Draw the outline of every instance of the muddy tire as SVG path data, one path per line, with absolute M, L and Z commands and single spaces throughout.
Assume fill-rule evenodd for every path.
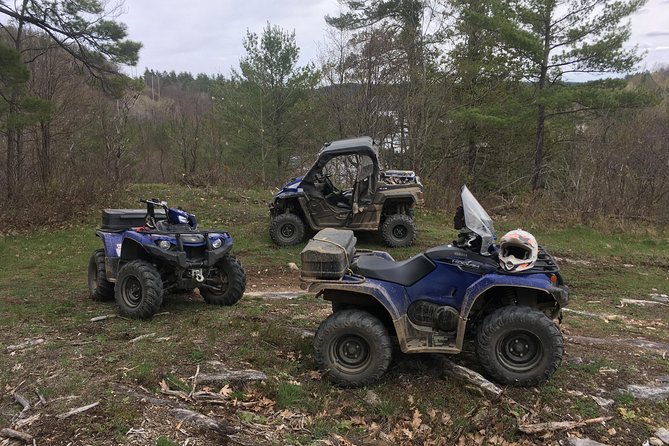
M 416 238 L 417 231 L 415 222 L 410 216 L 403 214 L 393 214 L 386 218 L 381 228 L 381 234 L 386 245 L 390 247 L 407 247 L 412 245 Z
M 270 225 L 269 234 L 274 243 L 280 246 L 288 246 L 298 244 L 304 239 L 305 231 L 305 227 L 304 223 L 300 217 L 294 214 L 288 213 L 284 213 L 273 217 Z
M 564 347 L 564 342 L 560 331 L 553 321 L 537 309 L 524 306 L 510 306 L 499 309 L 487 316 L 479 328 L 476 340 L 476 351 L 480 362 L 488 374 L 499 383 L 523 387 L 537 386 L 547 381 L 561 363 Z
M 216 269 L 211 272 L 214 277 L 207 278 L 207 284 L 213 287 L 200 287 L 200 292 L 207 304 L 230 306 L 233 305 L 240 300 L 244 293 L 246 285 L 246 281 L 245 272 L 241 264 L 235 257 L 230 254 L 226 254 L 216 263 Z
M 330 380 L 339 385 L 347 387 L 357 387 L 370 384 L 379 379 L 386 371 L 391 360 L 392 352 L 392 345 L 387 330 L 379 319 L 364 311 L 351 309 L 347 309 L 331 314 L 326 320 L 322 322 L 314 338 L 315 359 L 319 367 L 326 372 Z
M 90 298 L 95 301 L 111 301 L 114 297 L 114 283 L 110 282 L 106 278 L 105 255 L 104 249 L 99 249 L 94 252 L 89 261 L 88 268 L 88 285 Z
M 159 309 L 162 303 L 163 297 L 163 287 L 162 280 L 159 273 L 151 263 L 141 260 L 134 260 L 124 265 L 120 270 L 115 287 L 115 299 L 121 315 L 135 319 L 150 319 Z

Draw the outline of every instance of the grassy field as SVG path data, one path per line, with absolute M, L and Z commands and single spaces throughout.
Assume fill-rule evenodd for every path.
M 308 295 L 293 299 L 265 299 L 248 295 L 232 308 L 206 306 L 197 294 L 167 296 L 163 313 L 146 322 L 114 318 L 91 323 L 94 316 L 115 314 L 114 304 L 93 302 L 87 298 L 86 269 L 90 254 L 101 245 L 94 233 L 100 210 L 91 210 L 89 217 L 61 228 L 0 237 L 0 428 L 11 427 L 34 436 L 37 444 L 63 445 L 286 444 L 304 445 L 479 444 L 555 444 L 569 436 L 583 436 L 612 445 L 639 445 L 659 427 L 669 428 L 669 402 L 637 399 L 629 391 L 627 385 L 669 386 L 669 304 L 634 306 L 622 299 L 650 300 L 652 294 L 669 294 L 669 237 L 651 230 L 603 234 L 588 228 L 521 223 L 512 216 L 499 216 L 497 232 L 519 227 L 529 230 L 558 258 L 573 295 L 561 328 L 567 340 L 564 362 L 547 385 L 534 389 L 507 388 L 504 394 L 518 403 L 490 399 L 477 389 L 445 373 L 439 356 L 397 354 L 387 375 L 374 387 L 353 390 L 334 387 L 321 377 L 312 358 L 311 338 L 304 331 L 313 331 L 330 312 L 329 305 Z M 300 247 L 276 248 L 267 235 L 270 192 L 179 188 L 157 184 L 130 187 L 127 202 L 109 203 L 109 207 L 137 207 L 136 199 L 158 196 L 197 214 L 201 227 L 223 227 L 232 233 L 235 243 L 234 252 L 247 269 L 247 291 L 298 289 L 298 276 L 287 263 L 299 263 Z M 175 400 L 160 390 L 192 392 L 198 371 L 210 367 L 213 360 L 230 369 L 254 369 L 267 373 L 267 380 L 196 386 L 222 396 L 215 404 L 191 398 Z M 419 229 L 417 246 L 390 251 L 397 258 L 405 258 L 428 247 L 453 240 L 452 213 L 422 211 L 417 214 Z M 239 429 L 229 438 L 179 422 L 164 401 L 170 401 Z M 612 416 L 608 422 L 536 435 L 521 434 L 517 423 L 580 420 Z M 35 417 L 22 425 L 16 423 L 21 408 L 12 393 L 23 395 L 32 405 L 21 418 Z M 366 233 L 359 237 L 359 247 L 383 249 L 378 236 Z M 471 349 L 450 359 L 479 371 Z M 61 420 L 56 415 L 99 401 L 99 405 Z M 27 348 L 9 351 L 8 347 L 39 338 L 44 342 Z M 628 341 L 637 339 L 656 342 L 655 348 L 643 348 Z M 601 407 L 593 397 L 613 400 L 607 408 Z M 129 343 L 143 334 L 149 337 Z

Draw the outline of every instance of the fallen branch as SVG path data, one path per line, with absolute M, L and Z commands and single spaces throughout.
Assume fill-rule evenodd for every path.
M 202 414 L 201 413 L 186 409 L 173 409 L 172 412 L 176 418 L 181 421 L 189 423 L 201 428 L 209 429 L 227 435 L 238 431 L 233 427 L 220 422 L 212 418 Z
M 69 417 L 86 411 L 97 406 L 100 402 L 98 401 L 96 402 L 88 405 L 73 409 L 65 413 L 60 414 L 55 416 L 59 419 L 64 419 Z
M 7 428 L 0 429 L 0 435 L 9 438 L 20 440 L 26 443 L 31 443 L 32 445 L 33 440 L 33 436 L 22 432 Z
M 501 397 L 503 393 L 502 389 L 488 380 L 478 373 L 472 370 L 454 363 L 446 358 L 442 358 L 443 365 L 449 372 L 459 377 L 463 378 L 467 381 L 477 386 L 495 398 Z
M 139 342 L 138 341 L 152 337 L 156 335 L 155 331 L 154 333 L 150 333 L 142 335 L 139 336 L 128 341 L 129 345 L 131 343 Z
M 574 429 L 580 427 L 586 426 L 586 425 L 599 423 L 611 420 L 613 417 L 610 416 L 606 417 L 602 417 L 578 421 L 570 421 L 550 422 L 531 424 L 518 425 L 519 430 L 527 434 L 533 434 L 543 432 L 549 432 L 553 431 Z
M 195 375 L 193 377 L 193 382 L 191 391 L 188 396 L 191 397 L 192 397 L 195 391 L 197 383 L 197 379 L 200 371 L 200 366 L 198 363 Z
M 91 318 L 90 321 L 91 322 L 96 322 L 101 321 L 112 318 L 114 318 L 117 316 L 114 314 L 110 315 L 105 315 Z
M 200 374 L 199 381 L 201 384 L 206 383 L 211 384 L 226 383 L 230 381 L 268 380 L 267 375 L 263 372 L 251 369 L 243 370 L 228 370 L 224 368 L 220 368 L 217 373 L 209 374 Z M 217 365 L 216 361 L 209 364 Z
M 26 418 L 21 419 L 15 422 L 13 425 L 14 428 L 19 429 L 32 424 L 37 421 L 41 418 L 41 412 Z
M 39 399 L 39 401 L 43 406 L 47 405 L 47 401 L 45 397 L 39 392 L 39 389 L 35 389 L 35 393 L 36 393 Z
M 218 393 L 211 392 L 205 391 L 196 391 L 192 396 L 192 398 L 198 401 L 210 403 L 215 404 L 224 404 L 229 403 L 230 399 Z
M 22 406 L 22 410 L 20 414 L 19 413 L 19 418 L 23 416 L 23 414 L 29 410 L 30 410 L 31 406 L 28 400 L 23 396 L 15 391 L 12 394 L 12 395 L 16 402 L 20 404 Z
M 10 345 L 5 348 L 9 352 L 20 350 L 37 345 L 39 345 L 45 342 L 45 340 L 41 338 L 37 339 L 28 340 L 22 343 L 14 345 Z
M 161 406 L 168 406 L 173 407 L 175 406 L 175 402 L 171 400 L 167 400 L 156 397 L 145 389 L 140 386 L 144 393 L 139 393 L 137 390 L 120 385 L 115 385 L 115 391 L 122 392 L 142 402 L 146 402 L 154 405 Z
M 186 400 L 190 400 L 189 396 L 186 392 L 182 391 L 175 390 L 171 390 L 165 380 L 161 380 L 159 384 L 161 389 L 161 393 L 166 395 L 175 396 L 182 399 Z

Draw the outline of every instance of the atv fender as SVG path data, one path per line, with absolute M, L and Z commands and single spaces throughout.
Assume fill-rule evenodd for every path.
M 406 290 L 403 286 L 385 282 L 378 282 L 374 279 L 362 278 L 358 281 L 350 280 L 352 276 L 346 276 L 345 280 L 315 282 L 309 283 L 307 290 L 316 294 L 324 299 L 358 306 L 366 310 L 370 310 L 380 319 L 393 328 L 401 350 L 405 353 L 429 352 L 434 353 L 457 353 L 461 349 L 454 347 L 454 335 L 441 333 L 428 327 L 421 327 L 412 323 L 407 316 L 407 309 L 410 302 Z
M 375 279 L 365 279 L 362 281 L 319 281 L 309 283 L 307 291 L 315 293 L 318 297 L 322 297 L 333 302 L 340 302 L 355 305 L 370 306 L 369 303 L 365 305 L 365 300 L 380 304 L 385 310 L 390 318 L 393 322 L 401 317 L 402 311 L 408 304 L 408 299 L 404 287 L 389 283 L 379 284 Z M 392 294 L 395 298 L 390 298 Z
M 96 235 L 101 238 L 104 246 L 105 258 L 105 269 L 107 281 L 115 283 L 119 268 L 119 262 L 123 240 L 123 232 L 112 232 L 100 231 L 96 231 Z
M 456 344 L 459 349 L 463 347 L 464 336 L 468 317 L 477 300 L 483 296 L 485 292 L 495 287 L 519 288 L 532 289 L 544 294 L 548 297 L 553 299 L 556 304 L 558 309 L 567 306 L 569 300 L 567 287 L 563 286 L 553 285 L 547 275 L 541 273 L 525 275 L 517 275 L 497 274 L 493 273 L 484 276 L 469 287 L 465 293 L 464 299 L 460 311 L 460 319 L 458 326 Z

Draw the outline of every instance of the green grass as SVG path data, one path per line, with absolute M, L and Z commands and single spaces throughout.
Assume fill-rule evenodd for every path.
M 33 432 L 39 441 L 48 437 L 51 445 L 67 444 L 76 435 L 82 444 L 131 444 L 125 433 L 146 418 L 164 417 L 150 440 L 157 445 L 184 444 L 186 437 L 174 428 L 177 422 L 156 408 L 118 393 L 115 386 L 146 389 L 161 397 L 159 382 L 164 379 L 171 389 L 190 393 L 197 367 L 204 369 L 210 361 L 219 361 L 232 369 L 259 369 L 269 376 L 265 383 L 229 383 L 231 393 L 225 405 L 186 403 L 189 407 L 235 425 L 243 422 L 275 429 L 275 443 L 310 445 L 336 434 L 363 445 L 372 425 L 401 442 L 420 445 L 439 438 L 446 444 L 457 444 L 460 435 L 470 441 L 477 432 L 502 426 L 501 434 L 508 441 L 533 440 L 516 432 L 514 410 L 521 416 L 530 412 L 496 403 L 456 378 L 448 377 L 428 355 L 396 355 L 389 371 L 377 384 L 366 389 L 340 389 L 316 373 L 311 339 L 302 337 L 302 329 L 315 330 L 329 313 L 329 303 L 308 295 L 291 300 L 266 300 L 246 296 L 234 307 L 211 307 L 195 295 L 167 296 L 163 310 L 169 313 L 145 322 L 116 318 L 90 323 L 91 317 L 117 313 L 113 303 L 92 302 L 87 298 L 86 273 L 89 255 L 101 246 L 94 231 L 99 219 L 99 209 L 93 209 L 87 218 L 68 227 L 0 237 L 0 305 L 2 364 L 0 371 L 0 387 L 6 391 L 0 400 L 0 425 L 7 426 L 18 408 L 7 391 L 24 382 L 20 390 L 33 398 L 35 386 L 51 403 L 40 411 L 53 415 L 100 399 L 102 404 L 86 415 L 68 419 L 67 427 L 56 423 L 51 415 Z M 498 233 L 519 227 L 530 230 L 549 251 L 564 259 L 561 263 L 564 277 L 572 291 L 570 309 L 620 317 L 609 321 L 565 312 L 563 328 L 569 335 L 626 338 L 636 337 L 669 342 L 669 318 L 664 310 L 619 305 L 623 297 L 645 299 L 652 292 L 669 293 L 669 240 L 665 232 L 649 230 L 603 233 L 584 227 L 566 227 L 515 221 L 512 215 L 498 225 Z M 639 402 L 620 390 L 628 384 L 647 382 L 658 376 L 669 375 L 669 363 L 656 352 L 567 343 L 565 360 L 550 382 L 537 389 L 506 388 L 507 394 L 545 422 L 607 415 L 589 396 L 598 388 L 614 400 L 615 427 L 620 433 L 610 444 L 641 444 L 650 429 L 648 419 L 669 419 L 667 402 Z M 286 264 L 298 261 L 302 246 L 279 248 L 272 244 L 267 233 L 269 191 L 246 191 L 212 188 L 203 189 L 156 185 L 129 187 L 125 201 L 109 203 L 109 207 L 138 207 L 137 199 L 155 195 L 196 214 L 202 227 L 222 227 L 234 235 L 234 251 L 248 272 L 248 291 L 269 287 L 298 288 L 297 276 Z M 406 258 L 428 247 L 451 242 L 457 235 L 451 227 L 452 212 L 418 211 L 419 234 L 415 247 L 389 250 L 396 259 Z M 3 348 L 29 338 L 45 338 L 45 344 L 10 355 Z M 359 234 L 359 247 L 385 250 L 376 234 Z M 452 359 L 481 372 L 471 351 Z M 420 431 L 411 426 L 416 409 L 429 430 Z M 154 332 L 155 337 L 130 344 L 132 338 Z M 405 428 L 414 436 L 411 441 L 401 435 Z M 239 440 L 250 445 L 260 436 Z M 628 411 L 625 418 L 615 411 L 621 407 Z M 221 390 L 222 384 L 209 387 L 213 393 Z M 595 428 L 587 433 L 598 439 Z

